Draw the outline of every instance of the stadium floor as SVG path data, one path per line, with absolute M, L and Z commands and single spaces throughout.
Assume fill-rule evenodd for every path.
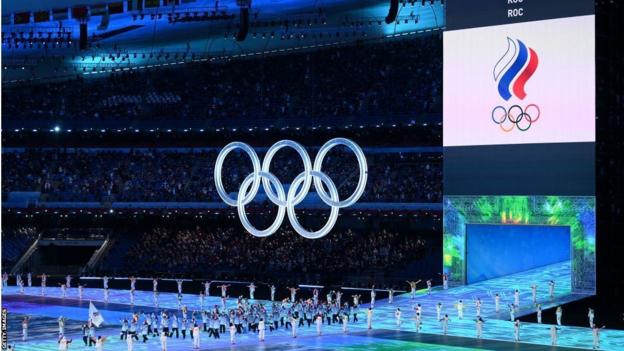
M 323 336 L 316 336 L 315 326 L 299 328 L 298 338 L 293 339 L 288 331 L 281 329 L 267 334 L 265 342 L 261 344 L 254 333 L 237 335 L 236 349 L 249 350 L 449 350 L 563 350 L 592 348 L 592 334 L 589 328 L 562 326 L 559 335 L 559 347 L 550 347 L 549 325 L 523 322 L 520 333 L 521 343 L 513 342 L 513 327 L 504 308 L 498 314 L 494 311 L 493 294 L 497 292 L 502 295 L 501 306 L 511 303 L 513 289 L 519 288 L 522 292 L 520 315 L 533 313 L 529 286 L 534 282 L 538 284 L 538 299 L 545 309 L 584 297 L 570 293 L 570 263 L 567 262 L 474 284 L 445 290 L 436 290 L 430 295 L 420 290 L 415 300 L 406 294 L 396 296 L 392 305 L 386 299 L 377 301 L 374 311 L 373 330 L 367 330 L 362 307 L 359 323 L 350 323 L 348 333 L 344 334 L 340 325 L 323 326 Z M 60 288 L 48 288 L 45 297 L 40 296 L 40 287 L 26 288 L 24 295 L 20 295 L 17 287 L 10 286 L 3 289 L 2 307 L 8 310 L 8 341 L 20 350 L 57 350 L 56 338 L 58 330 L 56 319 L 61 315 L 69 318 L 65 333 L 76 340 L 70 349 L 82 349 L 80 326 L 88 317 L 88 303 L 92 300 L 106 320 L 106 326 L 98 329 L 98 335 L 110 335 L 104 350 L 127 350 L 126 342 L 119 339 L 120 319 L 128 317 L 132 311 L 150 312 L 155 309 L 152 304 L 152 293 L 148 291 L 137 291 L 134 306 L 129 306 L 128 290 L 111 290 L 108 304 L 103 302 L 103 289 L 85 288 L 83 300 L 77 299 L 77 289 L 70 289 L 67 299 L 60 298 Z M 624 331 L 604 329 L 601 334 L 601 350 L 624 350 Z M 208 338 L 205 332 L 202 336 L 202 349 L 232 349 L 228 333 L 217 340 Z M 482 340 L 475 339 L 475 310 L 473 300 L 478 297 L 483 301 L 482 315 L 485 320 Z M 444 305 L 443 313 L 448 313 L 451 318 L 448 335 L 444 336 L 436 318 L 435 305 L 438 301 Z M 177 309 L 176 293 L 160 293 L 159 309 Z M 413 308 L 416 303 L 423 305 L 423 325 L 421 333 L 416 333 L 413 317 Z M 167 348 L 174 351 L 191 349 L 191 340 L 171 338 Z M 21 320 L 25 314 L 31 316 L 28 341 L 21 342 Z M 161 349 L 158 339 L 151 339 L 146 344 L 135 342 L 134 351 Z M 463 299 L 466 306 L 464 320 L 459 320 L 453 306 L 458 299 Z M 198 295 L 184 294 L 184 302 L 191 310 L 199 307 Z M 555 300 L 549 300 L 546 282 L 552 278 L 556 281 Z M 403 325 L 397 329 L 393 312 L 398 306 L 403 312 Z M 206 306 L 220 303 L 220 298 L 212 296 L 206 299 Z M 229 299 L 228 307 L 235 305 L 236 299 Z

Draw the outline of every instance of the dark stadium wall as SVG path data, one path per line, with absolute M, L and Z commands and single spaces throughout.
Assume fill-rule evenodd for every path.
M 599 1 L 596 7 L 597 24 L 596 22 L 597 38 L 596 42 L 597 58 L 596 72 L 597 76 L 597 148 L 596 152 L 597 164 L 597 190 L 598 216 L 597 227 L 602 235 L 597 237 L 597 264 L 598 298 L 609 303 L 621 304 L 624 293 L 624 266 L 619 258 L 624 250 L 624 172 L 624 142 L 622 138 L 624 134 L 624 100 L 622 94 L 624 90 L 624 74 L 621 69 L 624 65 L 624 59 L 620 52 L 624 39 L 624 24 L 621 18 L 624 8 L 624 3 L 617 1 Z M 619 322 L 624 325 L 624 316 L 618 315 Z
M 621 44 L 624 40 L 624 24 L 621 20 L 624 5 L 621 1 L 596 1 L 596 4 L 596 117 L 596 170 L 597 230 L 599 234 L 596 239 L 597 253 L 597 295 L 592 297 L 566 304 L 566 324 L 585 326 L 587 321 L 587 309 L 592 308 L 599 312 L 597 318 L 609 328 L 624 329 L 624 317 L 622 309 L 613 306 L 621 307 L 624 296 L 624 269 L 620 257 L 624 249 L 624 164 L 624 142 L 621 137 L 624 133 L 624 106 L 622 96 L 624 89 L 624 74 L 621 69 L 624 65 L 624 59 L 621 53 Z M 554 308 L 544 312 L 543 321 L 550 324 L 555 322 Z M 522 320 L 531 322 L 535 321 L 536 315 L 526 315 Z

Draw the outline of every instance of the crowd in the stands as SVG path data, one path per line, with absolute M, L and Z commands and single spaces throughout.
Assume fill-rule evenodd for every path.
M 259 275 L 269 272 L 292 273 L 316 273 L 333 272 L 350 273 L 372 269 L 384 269 L 397 266 L 416 259 L 427 243 L 424 238 L 416 234 L 411 235 L 384 229 L 367 231 L 344 230 L 331 233 L 322 240 L 308 240 L 289 229 L 283 229 L 266 238 L 254 238 L 242 228 L 209 228 L 176 229 L 160 227 L 144 233 L 127 252 L 124 258 L 126 267 L 136 272 L 147 272 L 152 271 L 163 272 L 198 273 L 222 269 Z
M 137 150 L 59 149 L 28 149 L 23 151 L 7 152 L 2 153 L 2 190 L 4 198 L 14 191 L 30 191 L 41 192 L 42 201 L 123 202 L 211 202 L 220 201 L 214 183 L 214 169 L 218 149 L 190 150 L 143 149 Z M 439 202 L 441 198 L 441 170 L 442 162 L 440 153 L 392 152 L 377 152 L 366 152 L 368 167 L 368 181 L 360 202 Z M 341 198 L 347 198 L 355 189 L 359 179 L 357 160 L 353 153 L 344 147 L 336 147 L 328 153 L 323 164 L 322 171 L 329 175 L 338 188 Z M 231 153 L 225 161 L 222 176 L 227 192 L 237 192 L 244 178 L 252 172 L 252 165 L 245 153 Z M 270 171 L 278 177 L 283 184 L 290 184 L 303 169 L 303 164 L 299 155 L 292 148 L 278 151 L 271 164 Z M 316 149 L 309 149 L 311 160 L 315 159 Z
M 442 78 L 441 41 L 437 35 L 414 39 L 365 44 L 357 43 L 346 46 L 245 60 L 184 65 L 169 69 L 123 71 L 103 78 L 84 79 L 19 86 L 2 90 L 2 119 L 13 120 L 39 119 L 57 121 L 160 120 L 196 120 L 272 118 L 299 118 L 319 120 L 359 116 L 418 115 L 441 112 L 441 82 Z

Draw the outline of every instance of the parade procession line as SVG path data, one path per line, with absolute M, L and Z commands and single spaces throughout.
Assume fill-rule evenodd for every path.
M 251 350 L 433 350 L 463 351 L 468 350 L 556 350 L 591 349 L 593 341 L 591 328 L 565 326 L 565 313 L 558 331 L 558 347 L 551 347 L 550 325 L 524 322 L 520 325 L 520 342 L 514 342 L 514 328 L 510 318 L 508 305 L 514 303 L 514 290 L 519 289 L 520 306 L 516 313 L 516 317 L 536 312 L 532 297 L 531 285 L 537 284 L 537 301 L 546 309 L 586 297 L 571 293 L 570 274 L 570 261 L 465 286 L 452 287 L 447 290 L 435 287 L 429 295 L 425 290 L 419 290 L 414 298 L 408 293 L 395 296 L 392 304 L 386 299 L 377 299 L 373 310 L 372 329 L 368 330 L 366 320 L 367 304 L 361 304 L 358 323 L 349 322 L 347 333 L 343 333 L 342 324 L 323 325 L 321 336 L 317 336 L 315 325 L 299 327 L 297 338 L 293 338 L 290 331 L 284 328 L 271 332 L 267 328 L 265 342 L 259 342 L 257 333 L 236 334 L 236 345 L 231 345 L 229 332 L 222 333 L 220 339 L 209 338 L 207 333 L 202 332 L 200 350 L 230 349 Z M 159 307 L 154 307 L 152 291 L 135 291 L 135 305 L 130 305 L 129 290 L 109 290 L 108 302 L 103 301 L 103 288 L 84 288 L 82 300 L 78 299 L 78 288 L 69 288 L 66 299 L 61 297 L 61 289 L 57 287 L 46 288 L 45 296 L 41 296 L 41 287 L 26 287 L 22 295 L 14 285 L 2 289 L 2 307 L 8 311 L 7 330 L 8 342 L 19 350 L 58 350 L 58 316 L 68 318 L 65 335 L 74 341 L 68 350 L 87 349 L 83 346 L 81 326 L 88 318 L 89 302 L 93 301 L 106 321 L 97 331 L 97 335 L 108 336 L 103 350 L 128 350 L 126 341 L 120 340 L 121 320 L 130 317 L 133 312 L 156 313 L 163 310 L 178 311 L 178 299 L 176 293 L 159 293 Z M 600 350 L 624 350 L 624 331 L 612 330 L 607 327 L 600 332 Z M 192 339 L 187 335 L 186 339 L 172 337 L 168 339 L 168 351 L 192 350 Z M 161 350 L 159 337 L 150 337 L 147 343 L 134 342 L 133 351 Z M 482 340 L 476 338 L 476 299 L 481 299 L 481 315 L 484 320 Z M 441 323 L 437 319 L 436 303 L 442 303 L 441 315 L 449 314 L 448 335 L 443 335 Z M 184 294 L 182 302 L 191 311 L 200 309 L 198 295 Z M 27 341 L 22 341 L 21 321 L 26 314 L 31 317 Z M 209 296 L 203 301 L 206 308 L 221 304 L 221 297 Z M 415 311 L 417 304 L 421 304 L 421 333 L 416 332 Z M 464 303 L 463 320 L 458 317 L 457 304 L 461 299 Z M 555 281 L 554 298 L 549 298 L 548 280 Z M 401 326 L 397 327 L 395 312 L 398 307 L 402 310 Z M 500 297 L 500 312 L 495 311 L 494 295 L 498 293 Z M 227 302 L 228 309 L 236 307 L 236 299 L 230 298 Z M 249 303 L 264 303 L 270 311 L 270 301 L 254 300 Z M 600 322 L 598 315 L 595 322 Z

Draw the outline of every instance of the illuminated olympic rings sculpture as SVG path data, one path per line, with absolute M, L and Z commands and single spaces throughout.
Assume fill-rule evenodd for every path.
M 277 231 L 281 225 L 286 212 L 290 222 L 295 231 L 305 238 L 314 239 L 321 238 L 330 232 L 337 220 L 339 209 L 350 206 L 359 200 L 365 189 L 368 173 L 368 169 L 366 159 L 362 150 L 355 142 L 345 138 L 335 138 L 327 142 L 320 148 L 312 166 L 310 157 L 302 145 L 290 140 L 283 140 L 276 143 L 268 149 L 261 166 L 259 157 L 252 147 L 242 142 L 232 142 L 225 146 L 218 155 L 214 170 L 214 176 L 217 193 L 228 206 L 237 207 L 239 216 L 244 227 L 251 234 L 258 237 L 268 237 Z M 339 145 L 347 146 L 355 154 L 359 167 L 359 179 L 354 193 L 345 200 L 340 201 L 337 188 L 332 180 L 321 169 L 324 158 L 331 149 Z M 253 167 L 253 172 L 246 177 L 241 184 L 236 199 L 230 197 L 224 187 L 222 180 L 222 169 L 225 159 L 230 152 L 237 149 L 241 149 L 250 157 Z M 331 208 L 328 221 L 319 231 L 309 231 L 303 228 L 296 217 L 295 206 L 302 202 L 309 192 L 312 182 L 321 200 Z M 273 158 L 278 151 L 285 147 L 290 147 L 298 153 L 303 161 L 304 171 L 294 178 L 287 193 L 278 178 L 270 172 L 270 165 Z M 269 200 L 278 206 L 277 217 L 267 229 L 259 230 L 250 223 L 244 207 L 249 204 L 258 193 L 261 181 L 264 190 Z M 328 189 L 329 193 L 324 189 L 323 184 Z
M 518 105 L 513 105 L 507 110 L 502 106 L 496 106 L 492 111 L 491 117 L 494 123 L 498 124 L 504 132 L 510 132 L 516 128 L 521 131 L 527 131 L 533 124 L 539 120 L 541 113 L 540 108 L 535 104 L 530 104 L 524 109 Z M 530 114 L 530 109 L 535 111 Z

